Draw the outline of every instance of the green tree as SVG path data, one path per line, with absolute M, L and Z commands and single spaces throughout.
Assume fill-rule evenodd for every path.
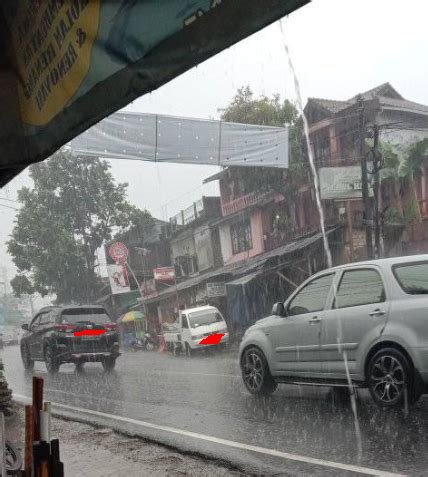
M 428 149 L 428 139 L 424 139 L 411 145 L 406 149 L 384 142 L 380 142 L 379 147 L 379 151 L 383 157 L 384 167 L 381 171 L 381 180 L 389 180 L 393 182 L 395 207 L 405 223 L 417 222 L 421 222 L 421 216 L 417 196 L 415 179 L 420 175 L 423 161 Z M 402 199 L 401 189 L 408 191 L 406 203 L 404 205 Z M 372 145 L 372 141 L 368 141 L 368 145 Z
M 106 240 L 110 240 L 114 234 L 140 223 L 146 223 L 152 219 L 149 213 L 138 209 L 126 200 L 127 183 L 115 184 L 109 164 L 97 158 L 73 157 L 70 152 L 62 150 L 46 161 L 30 167 L 30 176 L 34 184 L 33 188 L 23 187 L 18 193 L 18 199 L 22 206 L 19 210 L 11 238 L 8 242 L 8 249 L 18 270 L 18 274 L 11 282 L 15 295 L 38 292 L 43 296 L 49 293 L 56 293 L 57 303 L 78 302 L 90 302 L 96 297 L 100 287 L 100 279 L 95 270 L 96 251 Z
M 249 86 L 238 89 L 236 94 L 226 108 L 219 110 L 222 120 L 229 122 L 235 122 L 247 124 L 256 124 L 282 127 L 289 126 L 289 170 L 264 167 L 251 167 L 239 168 L 239 173 L 250 190 L 276 190 L 284 195 L 293 194 L 293 185 L 305 173 L 305 166 L 303 160 L 303 150 L 302 146 L 303 128 L 302 122 L 294 103 L 286 99 L 283 102 L 278 94 L 270 98 L 266 96 L 255 97 Z
M 423 161 L 428 149 L 428 139 L 423 139 L 410 146 L 400 162 L 398 169 L 398 173 L 400 177 L 404 178 L 405 182 L 408 186 L 409 196 L 404 213 L 405 218 L 410 222 L 413 221 L 420 222 L 422 221 L 417 195 L 415 179 L 420 175 Z

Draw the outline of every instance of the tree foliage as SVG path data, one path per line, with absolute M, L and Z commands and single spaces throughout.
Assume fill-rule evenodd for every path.
M 428 150 L 428 139 L 424 139 L 410 145 L 406 148 L 380 141 L 379 146 L 379 151 L 382 157 L 384 166 L 380 173 L 381 180 L 391 180 L 394 187 L 394 196 L 395 206 L 398 212 L 402 217 L 402 223 L 421 222 L 421 216 L 417 198 L 415 178 L 420 175 L 424 158 Z M 403 204 L 402 198 L 404 190 L 407 190 L 407 201 Z M 367 143 L 371 148 L 373 146 L 372 141 L 368 140 Z M 398 217 L 396 213 L 393 220 L 396 221 Z
M 239 88 L 228 107 L 219 110 L 222 120 L 247 124 L 256 124 L 281 127 L 289 126 L 289 167 L 288 171 L 284 169 L 261 167 L 239 167 L 239 173 L 249 189 L 258 190 L 275 190 L 285 195 L 292 192 L 293 188 L 292 184 L 301 177 L 304 170 L 302 142 L 303 128 L 302 122 L 295 104 L 285 98 L 283 102 L 278 94 L 270 98 L 266 96 L 255 97 L 249 86 Z
M 22 206 L 18 213 L 14 229 L 8 244 L 8 249 L 18 270 L 18 274 L 11 282 L 15 295 L 37 292 L 43 295 L 50 293 L 56 294 L 58 303 L 79 302 L 90 302 L 95 298 L 100 286 L 100 280 L 95 270 L 96 252 L 105 240 L 110 240 L 114 234 L 139 223 L 146 223 L 152 220 L 149 213 L 138 209 L 126 200 L 127 183 L 116 184 L 111 173 L 109 164 L 97 158 L 72 157 L 70 152 L 62 150 L 46 161 L 30 167 L 30 176 L 34 184 L 33 188 L 23 187 L 18 193 L 18 199 Z

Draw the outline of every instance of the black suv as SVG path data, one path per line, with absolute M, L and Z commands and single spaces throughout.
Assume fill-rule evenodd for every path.
M 101 362 L 106 371 L 112 370 L 119 355 L 119 339 L 117 331 L 117 325 L 111 320 L 104 307 L 93 305 L 71 306 L 51 306 L 42 308 L 32 320 L 30 324 L 25 324 L 21 327 L 26 331 L 21 341 L 21 356 L 25 369 L 32 369 L 35 361 L 45 361 L 48 372 L 52 373 L 57 372 L 61 363 L 74 362 L 79 369 L 86 362 Z

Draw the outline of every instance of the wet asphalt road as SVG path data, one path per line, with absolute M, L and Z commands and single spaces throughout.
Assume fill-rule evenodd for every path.
M 362 439 L 362 456 L 359 461 L 353 414 L 348 401 L 340 402 L 328 388 L 301 387 L 281 385 L 271 398 L 263 401 L 255 399 L 246 392 L 242 384 L 235 355 L 229 352 L 198 355 L 191 358 L 153 352 L 129 352 L 120 357 L 113 373 L 105 373 L 99 364 L 86 364 L 83 373 L 76 373 L 73 365 L 63 365 L 58 375 L 53 377 L 46 374 L 44 363 L 36 363 L 34 374 L 45 377 L 45 398 L 51 401 L 136 419 L 234 441 L 326 460 L 410 475 L 428 475 L 428 395 L 423 398 L 406 418 L 402 412 L 382 411 L 375 407 L 365 391 L 359 391 L 358 410 Z M 31 375 L 25 373 L 21 363 L 18 346 L 12 346 L 0 351 L 9 384 L 15 393 L 31 396 Z M 335 472 L 328 468 L 306 468 L 283 462 L 284 469 L 296 469 L 296 475 L 346 475 L 343 471 Z M 228 454 L 240 453 L 239 449 L 228 449 Z M 259 462 L 269 462 L 264 455 Z M 181 436 L 171 436 L 179 442 Z

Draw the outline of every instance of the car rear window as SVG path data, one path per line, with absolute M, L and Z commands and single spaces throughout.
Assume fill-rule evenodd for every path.
M 416 263 L 411 263 L 396 265 L 393 268 L 394 276 L 404 292 L 414 295 L 419 294 L 428 294 L 428 262 L 420 262 Z
M 67 309 L 62 312 L 61 316 L 63 322 L 74 324 L 81 322 L 89 322 L 97 324 L 103 324 L 111 321 L 110 317 L 109 317 L 104 309 L 88 308 L 80 308 L 78 309 Z

